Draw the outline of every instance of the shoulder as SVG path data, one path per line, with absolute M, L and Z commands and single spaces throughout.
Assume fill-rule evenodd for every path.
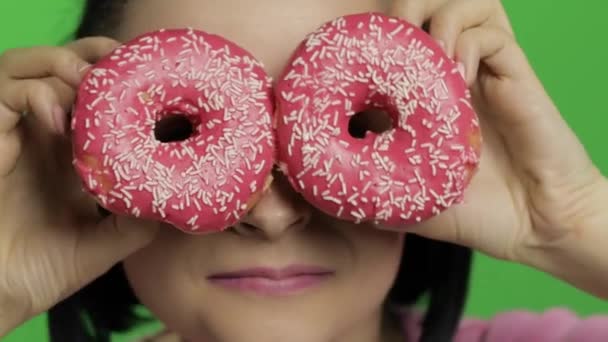
M 487 342 L 510 341 L 535 341 L 539 342 L 560 341 L 580 341 L 593 342 L 608 341 L 608 315 L 598 315 L 582 318 L 566 308 L 556 308 L 539 313 L 520 310 L 506 312 L 498 314 L 488 320 L 469 318 L 463 319 L 458 329 L 454 342 L 467 342 L 482 341 Z M 419 333 L 422 321 L 422 315 L 417 312 L 404 312 L 403 317 L 404 329 L 412 340 L 416 340 Z

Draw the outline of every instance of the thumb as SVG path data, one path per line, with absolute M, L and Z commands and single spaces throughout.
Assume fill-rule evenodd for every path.
M 86 283 L 96 278 L 133 253 L 149 244 L 153 240 L 161 225 L 159 222 L 149 221 L 122 216 L 110 215 L 92 226 L 81 229 L 75 253 L 77 272 L 78 282 Z

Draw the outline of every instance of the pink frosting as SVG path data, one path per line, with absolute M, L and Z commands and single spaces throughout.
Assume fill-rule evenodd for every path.
M 293 186 L 310 202 L 323 211 L 338 218 L 357 222 L 370 221 L 396 226 L 422 221 L 461 201 L 464 192 L 479 162 L 481 140 L 478 121 L 470 102 L 470 93 L 454 62 L 447 57 L 433 38 L 420 29 L 400 19 L 373 12 L 340 17 L 324 25 L 307 37 L 297 49 L 276 88 L 278 114 L 277 121 L 278 156 L 282 170 L 287 174 Z M 362 139 L 353 138 L 348 132 L 349 118 L 355 114 L 371 108 L 384 109 L 392 118 L 395 128 L 380 134 L 368 134 Z
M 113 212 L 166 222 L 186 232 L 201 233 L 220 230 L 236 222 L 250 208 L 252 199 L 262 191 L 273 166 L 274 140 L 272 125 L 273 104 L 271 82 L 260 63 L 242 48 L 218 36 L 190 29 L 173 29 L 147 33 L 118 48 L 100 61 L 89 71 L 79 89 L 72 122 L 75 166 L 83 181 L 85 188 L 96 197 L 101 205 Z M 155 138 L 154 131 L 157 122 L 166 115 L 184 114 L 193 125 L 194 133 L 189 139 L 176 142 L 161 142 Z

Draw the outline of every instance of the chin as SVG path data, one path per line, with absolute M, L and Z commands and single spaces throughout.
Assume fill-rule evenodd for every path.
M 339 324 L 334 314 L 330 315 L 329 308 L 320 312 L 316 311 L 305 310 L 302 306 L 282 307 L 278 307 L 269 303 L 269 305 L 261 305 L 264 303 L 244 303 L 241 307 L 228 310 L 225 306 L 222 313 L 212 314 L 208 313 L 201 315 L 199 322 L 195 325 L 199 330 L 191 342 L 205 341 L 222 342 L 323 342 L 332 340 L 331 336 Z
M 291 317 L 283 319 L 266 318 L 260 317 L 247 319 L 247 322 L 239 321 L 235 320 L 231 322 L 227 322 L 220 327 L 216 326 L 207 326 L 206 332 L 202 332 L 187 341 L 192 342 L 244 342 L 283 342 L 287 341 L 292 342 L 325 342 L 333 339 L 328 336 L 328 327 L 322 324 L 307 322 L 301 319 L 299 320 Z
M 223 329 L 214 333 L 202 334 L 188 341 L 191 342 L 201 342 L 205 341 L 222 342 L 283 342 L 287 341 L 292 342 L 324 342 L 332 340 L 324 331 L 323 327 L 317 326 L 312 327 L 305 323 L 300 324 L 292 321 L 285 324 L 281 321 L 280 323 L 262 319 L 260 320 L 253 320 L 248 324 L 237 324 L 229 329 Z

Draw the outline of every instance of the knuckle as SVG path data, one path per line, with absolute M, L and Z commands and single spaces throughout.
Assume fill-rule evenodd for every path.
M 112 49 L 119 45 L 119 42 L 111 38 L 103 36 L 95 36 L 90 38 L 95 41 L 95 42 L 98 46 L 106 50 Z
M 49 47 L 49 56 L 52 56 L 51 66 L 53 74 L 61 74 L 63 70 L 68 70 L 68 68 L 72 68 L 79 64 L 79 57 L 72 51 L 68 49 L 61 47 Z
M 73 51 L 82 58 L 85 58 L 93 56 L 95 59 L 108 53 L 121 44 L 119 42 L 111 38 L 103 36 L 93 36 L 80 39 L 68 46 Z
M 498 36 L 503 39 L 512 40 L 513 40 L 513 38 L 509 32 L 505 29 L 502 27 L 492 25 L 494 26 L 488 26 L 488 30 L 492 32 L 494 34 Z
M 39 79 L 28 79 L 30 80 L 21 81 L 21 88 L 15 93 L 17 94 L 21 93 L 24 99 L 21 106 L 23 106 L 23 110 L 35 112 L 37 114 L 43 114 L 38 112 L 41 108 L 38 106 L 44 101 L 56 98 L 56 93 L 52 87 L 43 80 Z
M 30 96 L 45 96 L 52 95 L 53 91 L 49 84 L 44 81 L 40 79 L 29 79 L 24 84 L 25 92 Z
M 474 41 L 470 39 L 469 40 L 465 34 L 460 34 L 462 35 L 458 36 L 454 44 L 454 48 L 456 56 L 459 56 L 459 59 L 467 55 L 476 50 L 474 50 L 474 46 L 470 46 Z
M 0 56 L 0 65 L 2 65 L 9 61 L 14 60 L 21 57 L 26 49 L 22 48 L 12 48 L 14 49 L 9 49 L 4 51 Z
M 441 10 L 436 12 L 431 19 L 430 24 L 430 31 L 434 34 L 441 34 L 449 30 L 454 27 L 455 23 L 455 17 L 448 11 Z
M 497 41 L 502 43 L 502 46 L 512 48 L 510 47 L 515 47 L 519 48 L 519 46 L 515 39 L 513 35 L 512 35 L 504 28 L 497 26 L 491 26 L 487 28 L 488 34 L 492 36 L 493 39 Z
M 433 16 L 433 21 L 434 21 L 439 24 L 448 22 L 452 21 L 455 16 L 453 14 L 452 16 L 452 11 L 449 11 L 444 8 L 446 7 L 439 9 Z
M 514 37 L 515 36 L 513 36 L 503 29 L 501 29 L 502 35 L 506 45 L 509 45 L 517 47 L 519 49 L 521 49 L 521 47 Z
M 22 150 L 22 146 L 21 141 L 18 130 L 11 130 L 8 132 L 0 134 L 0 150 L 2 153 L 2 163 L 0 163 L 0 177 L 5 177 L 13 172 L 17 165 L 16 161 Z
M 467 30 L 460 34 L 457 45 L 461 46 L 467 46 L 478 41 L 479 34 L 479 30 L 481 29 L 476 29 L 474 30 Z

